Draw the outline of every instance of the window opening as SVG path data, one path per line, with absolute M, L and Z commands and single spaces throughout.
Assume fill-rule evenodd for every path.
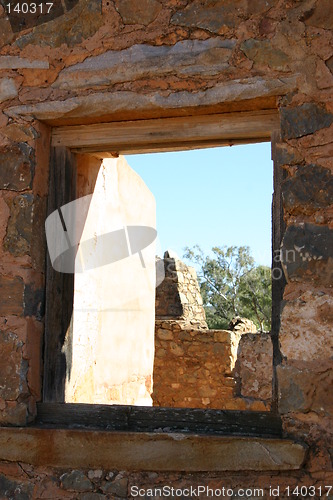
M 237 387 L 241 376 L 236 365 L 240 336 L 239 329 L 229 333 L 213 322 L 214 309 L 205 296 L 207 317 L 214 331 L 207 330 L 199 288 L 186 258 L 184 264 L 184 248 L 200 244 L 207 255 L 213 246 L 243 246 L 248 244 L 252 248 L 257 264 L 270 264 L 270 211 L 272 175 L 269 158 L 269 144 L 230 147 L 175 153 L 131 155 L 127 157 L 105 159 L 102 165 L 94 156 L 77 155 L 77 199 L 88 199 L 88 209 L 83 219 L 78 205 L 80 224 L 75 224 L 81 241 L 75 262 L 89 271 L 75 273 L 74 306 L 70 326 L 67 331 L 63 351 L 67 366 L 64 398 L 65 402 L 147 405 L 266 410 L 270 409 L 272 368 L 268 339 L 250 338 L 264 352 L 263 377 L 270 369 L 270 378 L 264 389 L 256 393 L 251 392 L 251 371 L 242 375 L 248 379 L 247 388 Z M 164 249 L 170 249 L 162 261 L 165 279 L 157 288 L 156 317 L 155 323 L 155 245 L 142 243 L 142 235 L 132 240 L 131 230 L 136 226 L 155 229 L 155 203 L 153 194 L 157 201 L 157 229 Z M 112 257 L 109 244 L 113 241 L 124 246 L 124 254 Z M 235 150 L 242 151 L 240 164 L 232 157 Z M 86 240 L 90 242 L 83 257 L 80 248 Z M 260 155 L 265 157 L 265 166 L 259 169 Z M 125 229 L 114 241 L 110 234 Z M 257 224 L 263 213 L 267 215 L 262 226 Z M 246 330 L 250 328 L 242 322 L 241 327 Z M 264 197 L 265 211 L 260 203 Z

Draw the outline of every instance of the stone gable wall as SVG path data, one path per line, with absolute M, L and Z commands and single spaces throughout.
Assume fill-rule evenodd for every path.
M 172 258 L 167 251 L 163 260 L 165 273 L 164 280 L 156 289 L 155 315 L 157 320 L 170 319 L 172 318 L 177 319 L 183 323 L 194 328 L 208 328 L 206 321 L 205 312 L 195 269 L 187 265 L 180 260 Z
M 332 483 L 332 306 L 332 225 L 333 49 L 333 15 L 330 0 L 239 0 L 227 1 L 147 0 L 143 1 L 81 0 L 57 13 L 52 21 L 22 28 L 12 25 L 0 5 L 0 243 L 0 354 L 0 421 L 2 425 L 25 425 L 35 418 L 37 401 L 41 401 L 45 289 L 45 221 L 48 187 L 50 125 L 91 123 L 95 122 L 279 108 L 280 134 L 274 138 L 274 166 L 283 170 L 279 183 L 283 207 L 281 254 L 286 280 L 280 316 L 280 339 L 274 339 L 276 371 L 274 382 L 279 399 L 277 407 L 283 422 L 284 434 L 306 442 L 310 449 L 301 472 L 254 475 L 256 481 L 295 485 Z M 15 466 L 6 464 L 5 475 L 25 484 L 33 484 Z M 173 480 L 191 484 L 192 479 L 184 474 Z M 11 491 L 12 485 L 2 478 L 1 491 Z M 27 492 L 25 498 L 41 498 L 41 493 Z M 140 477 L 142 483 L 151 481 Z

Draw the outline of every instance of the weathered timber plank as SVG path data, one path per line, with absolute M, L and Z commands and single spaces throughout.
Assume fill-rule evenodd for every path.
M 267 412 L 251 412 L 178 408 L 142 407 L 110 405 L 72 404 L 41 403 L 38 407 L 37 424 L 43 424 L 64 427 L 80 426 L 112 430 L 150 432 L 177 432 L 205 434 L 263 436 L 280 437 L 282 432 L 281 427 L 281 421 L 279 417 Z
M 280 133 L 274 132 L 272 136 L 273 181 L 272 218 L 272 311 L 271 335 L 273 346 L 273 405 L 277 410 L 278 400 L 278 391 L 276 373 L 276 366 L 282 362 L 282 358 L 280 350 L 279 335 L 281 316 L 281 307 L 286 281 L 280 258 L 280 252 L 282 240 L 285 232 L 285 227 L 282 194 L 282 184 L 288 173 L 282 167 L 277 160 L 277 154 L 276 147 L 280 139 Z
M 70 274 L 59 273 L 53 269 L 49 256 L 47 254 L 46 305 L 45 328 L 44 362 L 43 401 L 64 401 L 64 389 L 66 376 L 69 372 L 71 361 L 71 323 L 73 307 L 74 287 L 74 275 Z M 65 147 L 52 148 L 51 152 L 48 207 L 48 215 L 63 205 L 75 199 L 76 189 L 76 164 L 74 155 Z M 64 347 L 66 335 L 67 336 L 66 349 Z
M 198 116 L 156 119 L 120 122 L 75 126 L 55 127 L 52 132 L 52 146 L 64 146 L 85 152 L 102 151 L 117 152 L 123 154 L 134 152 L 170 151 L 179 148 L 187 149 L 197 147 L 210 147 L 269 140 L 273 131 L 279 127 L 278 115 L 276 110 L 266 110 L 262 111 L 217 114 Z

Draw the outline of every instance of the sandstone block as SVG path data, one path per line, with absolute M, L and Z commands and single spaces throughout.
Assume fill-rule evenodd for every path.
M 16 85 L 15 81 L 11 78 L 1 78 L 0 81 L 0 103 L 1 103 L 7 100 L 15 98 L 18 94 L 17 86 Z
M 280 333 L 279 337 L 281 352 L 288 360 L 311 361 L 327 359 L 333 357 L 333 340 L 331 328 L 333 321 L 333 297 L 321 291 L 307 291 L 294 301 L 287 302 L 282 311 Z
M 171 330 L 159 329 L 157 331 L 157 336 L 162 340 L 172 340 L 173 338 L 173 334 Z
M 326 226 L 321 226 L 308 223 L 289 226 L 286 231 L 282 242 L 281 253 L 283 267 L 287 280 L 292 281 L 303 281 L 319 283 L 330 286 L 332 285 L 333 267 L 332 253 L 333 243 L 333 230 Z
M 234 332 L 239 334 L 248 333 L 255 333 L 257 332 L 257 328 L 254 323 L 250 320 L 246 318 L 242 318 L 238 316 L 235 316 L 231 321 L 229 325 L 229 329 Z
M 7 147 L 0 150 L 1 154 L 1 166 L 0 189 L 7 189 L 11 190 L 22 191 L 31 187 L 33 175 L 33 168 L 32 149 L 25 144 L 20 144 L 19 146 Z
M 23 301 L 24 286 L 22 278 L 17 277 L 7 277 L 0 275 L 0 288 L 1 292 L 0 311 L 0 315 L 4 316 L 11 315 L 22 315 L 24 306 Z
M 226 68 L 234 42 L 218 39 L 180 41 L 173 46 L 136 45 L 121 51 L 109 51 L 97 56 L 88 58 L 83 62 L 72 66 L 61 71 L 53 87 L 63 89 L 76 89 L 94 86 L 115 84 L 121 82 L 134 81 L 141 78 L 155 78 L 170 74 L 176 74 L 180 76 L 187 76 L 198 74 L 214 75 Z
M 44 429 L 36 428 L 14 429 L 6 428 L 0 432 L 0 459 L 9 461 L 62 468 L 73 467 L 87 469 L 92 461 L 99 467 L 110 469 L 114 468 L 132 471 L 160 472 L 165 471 L 210 472 L 219 471 L 289 471 L 301 469 L 305 456 L 306 446 L 287 439 L 270 439 L 232 436 L 232 437 L 185 434 L 133 432 L 128 433 L 71 429 Z M 89 453 L 77 453 L 80 449 L 89 450 Z
M 262 40 L 248 39 L 241 44 L 240 48 L 248 58 L 252 60 L 256 63 L 261 65 L 268 66 L 273 69 L 281 71 L 289 71 L 288 63 L 290 62 L 290 58 L 280 49 L 274 48 L 269 40 Z
M 282 192 L 284 207 L 287 212 L 291 214 L 312 214 L 316 209 L 328 207 L 332 203 L 333 197 L 333 177 L 330 170 L 314 164 L 299 166 L 294 176 L 285 180 L 282 185 Z
M 214 330 L 214 341 L 217 342 L 226 343 L 230 343 L 232 334 L 233 333 L 227 330 Z
M 115 0 L 115 5 L 117 10 L 122 18 L 124 24 L 127 25 L 138 24 L 142 24 L 146 26 L 153 22 L 161 10 L 162 8 L 161 4 L 156 0 L 142 0 L 138 2 L 134 0 Z
M 329 127 L 333 122 L 333 114 L 328 112 L 323 108 L 314 103 L 307 103 L 294 108 L 282 108 L 280 112 L 281 116 L 281 133 L 282 139 L 289 139 L 301 137 L 305 135 L 311 134 L 323 128 Z
M 20 115 L 29 117 L 32 115 L 36 118 L 50 124 L 54 123 L 58 124 L 60 120 L 65 118 L 68 124 L 79 119 L 97 119 L 101 121 L 103 117 L 111 118 L 123 117 L 124 113 L 132 119 L 145 113 L 151 114 L 166 109 L 179 109 L 195 107 L 216 106 L 222 103 L 281 95 L 295 90 L 297 83 L 297 74 L 287 78 L 268 79 L 261 77 L 246 78 L 217 84 L 214 88 L 195 92 L 174 92 L 164 96 L 159 92 L 152 92 L 148 94 L 142 94 L 131 91 L 121 91 L 109 93 L 93 93 L 86 96 L 75 97 L 60 101 L 45 102 L 29 105 L 15 106 L 7 109 L 5 113 L 14 118 Z

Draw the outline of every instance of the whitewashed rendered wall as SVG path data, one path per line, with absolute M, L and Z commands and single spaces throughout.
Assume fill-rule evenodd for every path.
M 122 250 L 118 251 L 123 241 L 124 229 L 130 226 L 147 226 L 155 229 L 155 199 L 139 175 L 134 172 L 127 163 L 124 157 L 113 159 L 105 159 L 99 169 L 87 217 L 81 238 L 81 243 L 92 239 L 94 243 L 83 255 L 83 265 L 90 269 L 75 274 L 75 287 L 73 325 L 73 356 L 71 374 L 66 387 L 66 402 L 133 404 L 152 405 L 151 397 L 154 354 L 155 290 L 155 242 L 142 249 L 143 266 L 138 252 L 122 259 Z M 116 230 L 121 230 L 119 242 L 112 246 L 112 236 Z M 82 264 L 82 256 L 79 249 L 76 260 L 78 270 Z M 110 261 L 118 252 L 120 260 L 100 266 L 100 264 Z M 137 242 L 138 234 L 134 243 L 140 247 L 145 247 L 145 242 Z M 87 179 L 85 190 L 91 188 L 91 182 Z M 143 240 L 147 236 L 143 228 L 142 236 Z M 111 240 L 104 236 L 111 233 Z

